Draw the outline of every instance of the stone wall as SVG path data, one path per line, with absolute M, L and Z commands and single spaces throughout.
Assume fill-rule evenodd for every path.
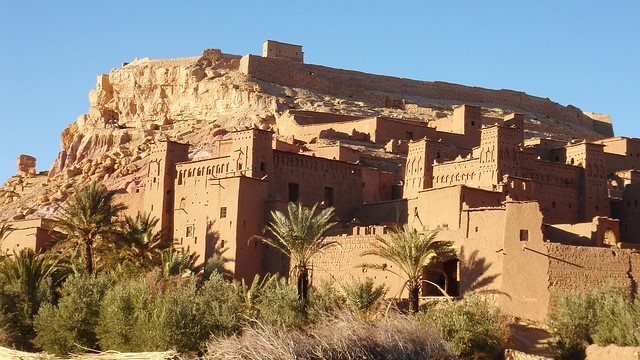
M 517 111 L 536 113 L 580 125 L 587 129 L 593 130 L 604 136 L 613 136 L 613 124 L 591 118 L 574 106 L 563 106 L 548 99 L 528 95 L 522 92 L 507 90 L 494 90 L 460 85 L 437 81 L 433 82 L 419 81 L 331 68 L 317 65 L 302 64 L 280 59 L 263 58 L 252 55 L 246 55 L 241 59 L 240 70 L 252 78 L 287 86 L 313 89 L 340 96 L 348 96 L 361 99 L 374 106 L 385 107 L 387 96 L 379 93 L 396 94 L 403 94 L 403 96 L 419 96 L 432 99 L 442 99 L 477 104 L 500 104 Z
M 546 243 L 549 261 L 549 290 L 551 298 L 570 291 L 576 287 L 582 289 L 595 289 L 610 283 L 620 286 L 626 292 L 630 294 L 637 294 L 637 282 L 640 277 L 640 253 L 634 250 L 625 249 L 589 247 L 574 246 L 550 243 Z

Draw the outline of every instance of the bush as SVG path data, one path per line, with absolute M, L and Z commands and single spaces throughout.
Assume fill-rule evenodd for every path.
M 278 279 L 270 282 L 266 289 L 264 289 L 257 305 L 259 315 L 258 320 L 265 325 L 280 327 L 289 327 L 298 328 L 308 324 L 308 319 L 302 303 L 298 298 L 296 287 L 287 284 L 285 279 Z
M 95 330 L 99 319 L 101 301 L 108 287 L 108 282 L 106 278 L 101 276 L 96 277 L 81 275 L 70 277 L 65 283 L 62 289 L 62 296 L 57 306 L 49 304 L 43 305 L 33 321 L 36 332 L 34 343 L 48 352 L 58 355 L 65 355 L 72 351 L 77 352 L 79 346 L 92 349 L 98 349 L 98 341 Z
M 467 295 L 464 300 L 456 302 L 439 304 L 426 312 L 418 315 L 422 321 L 434 327 L 456 355 L 465 358 L 497 358 L 503 354 L 509 337 L 509 332 L 506 320 L 499 310 L 489 302 L 476 295 Z
M 107 291 L 103 299 L 100 309 L 100 317 L 96 330 L 96 334 L 99 340 L 101 349 L 106 350 L 115 350 L 123 352 L 136 352 L 148 349 L 144 334 L 146 326 L 146 314 L 150 311 L 151 297 L 149 290 L 144 281 L 134 281 L 122 280 Z
M 558 296 L 553 303 L 547 321 L 551 336 L 549 347 L 554 356 L 559 359 L 584 359 L 586 346 L 594 342 L 602 346 L 613 344 L 621 346 L 640 346 L 640 304 L 637 298 L 632 302 L 624 296 L 618 288 L 609 285 L 594 291 L 580 291 L 575 289 L 568 293 Z
M 368 318 L 378 310 L 381 302 L 388 290 L 384 285 L 374 286 L 374 282 L 372 278 L 367 278 L 364 282 L 357 279 L 350 283 L 343 286 L 342 288 L 348 307 L 354 312 Z
M 592 338 L 595 343 L 601 346 L 606 346 L 612 344 L 620 346 L 640 346 L 640 303 L 637 298 L 632 302 L 621 294 L 621 290 L 611 286 L 606 286 L 593 294 L 597 321 L 594 325 Z
M 551 337 L 549 344 L 549 348 L 555 358 L 564 359 L 580 359 L 585 357 L 585 351 L 586 345 L 592 342 L 591 337 L 596 319 L 594 299 L 592 295 L 574 290 L 572 292 L 558 297 L 554 302 L 551 310 L 548 316 L 547 322 Z
M 398 316 L 372 322 L 364 320 L 346 313 L 324 319 L 305 329 L 285 329 L 268 325 L 248 327 L 243 330 L 243 335 L 214 339 L 208 343 L 204 359 L 244 359 L 248 360 L 303 359 L 403 359 L 407 360 L 418 359 L 455 359 L 441 339 L 434 333 L 412 319 Z
M 197 280 L 193 278 L 174 290 L 161 293 L 151 302 L 149 310 L 140 315 L 144 325 L 137 328 L 145 330 L 139 335 L 143 344 L 142 349 L 148 351 L 154 351 L 174 349 L 180 352 L 192 352 L 199 351 L 204 342 L 212 335 L 222 336 L 233 333 L 240 326 L 237 316 L 241 308 L 240 300 L 236 294 L 233 285 L 223 280 L 222 275 L 214 273 L 201 289 L 196 288 Z

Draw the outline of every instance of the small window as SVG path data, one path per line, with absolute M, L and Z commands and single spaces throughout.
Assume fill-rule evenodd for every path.
M 261 162 L 260 165 L 260 169 L 261 171 L 265 171 L 266 167 L 264 162 Z
M 528 230 L 524 229 L 521 229 L 520 232 L 520 241 L 528 241 Z
M 220 216 L 221 220 L 222 218 L 226 218 L 227 216 L 227 207 L 221 207 L 220 210 Z
M 552 202 L 552 207 L 555 208 L 556 208 L 556 203 L 554 202 Z
M 295 183 L 289 183 L 288 188 L 289 192 L 288 197 L 289 202 L 298 202 L 299 198 L 299 184 Z
M 194 231 L 194 225 L 187 225 L 185 229 L 185 237 L 187 237 L 188 238 L 193 237 Z
M 324 187 L 324 200 L 325 206 L 332 207 L 334 203 L 334 189 L 330 187 Z

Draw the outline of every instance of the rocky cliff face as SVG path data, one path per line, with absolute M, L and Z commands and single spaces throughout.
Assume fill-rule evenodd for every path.
M 101 181 L 110 188 L 132 193 L 143 179 L 141 173 L 150 143 L 166 139 L 193 144 L 191 158 L 203 158 L 217 155 L 213 143 L 234 129 L 250 127 L 274 129 L 276 116 L 290 108 L 358 115 L 382 115 L 396 117 L 406 117 L 427 121 L 450 115 L 454 104 L 415 97 L 405 97 L 410 101 L 401 107 L 369 103 L 362 99 L 329 95 L 318 90 L 288 87 L 249 78 L 245 73 L 239 71 L 240 56 L 223 54 L 218 50 L 205 50 L 201 57 L 164 60 L 139 59 L 98 77 L 96 87 L 89 93 L 90 107 L 87 114 L 82 115 L 62 132 L 60 153 L 48 173 L 35 174 L 23 171 L 9 179 L 0 189 L 0 220 L 29 218 L 51 216 L 74 188 L 92 181 Z M 552 119 L 536 120 L 536 114 L 527 114 L 527 131 L 532 135 L 540 135 L 557 127 Z M 567 129 L 563 133 L 566 138 L 594 135 L 586 131 L 565 123 Z M 504 112 L 501 108 L 484 109 L 491 115 L 501 116 Z

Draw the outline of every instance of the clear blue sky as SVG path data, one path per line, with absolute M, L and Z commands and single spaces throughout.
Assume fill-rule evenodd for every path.
M 290 1 L 69 1 L 0 1 L 0 182 L 15 173 L 15 160 L 21 152 L 37 156 L 39 170 L 47 170 L 60 150 L 59 133 L 80 115 L 88 111 L 88 91 L 94 87 L 96 76 L 137 57 L 163 58 L 197 56 L 206 48 L 220 48 L 223 52 L 238 54 L 260 54 L 262 41 L 268 38 L 303 45 L 307 63 L 424 80 L 438 80 L 496 89 L 508 88 L 551 99 L 564 105 L 571 104 L 585 110 L 612 114 L 616 135 L 640 137 L 640 130 L 636 122 L 640 95 L 640 38 L 640 1 L 512 1 L 339 1 L 294 2 Z

